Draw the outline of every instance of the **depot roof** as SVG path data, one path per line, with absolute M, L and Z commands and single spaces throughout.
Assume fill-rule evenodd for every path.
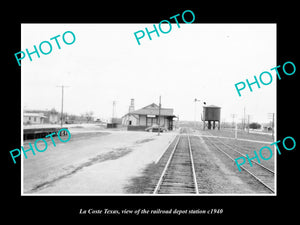
M 142 108 L 138 110 L 133 111 L 127 114 L 144 115 L 159 115 L 159 106 L 154 103 L 151 104 Z M 160 111 L 160 115 L 163 116 L 172 116 L 176 117 L 173 114 L 173 109 L 171 108 L 161 108 Z

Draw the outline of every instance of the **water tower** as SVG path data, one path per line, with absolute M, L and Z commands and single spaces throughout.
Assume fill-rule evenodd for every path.
M 203 118 L 202 116 L 203 124 L 203 129 L 204 131 L 206 127 L 209 129 L 213 128 L 214 130 L 216 126 L 216 122 L 217 122 L 217 126 L 219 130 L 220 128 L 220 123 L 221 107 L 219 107 L 214 105 L 211 105 L 207 106 L 203 106 Z

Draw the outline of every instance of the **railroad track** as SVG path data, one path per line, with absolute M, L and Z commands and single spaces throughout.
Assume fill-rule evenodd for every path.
M 248 162 L 240 166 L 245 172 L 249 174 L 262 185 L 269 191 L 267 192 L 275 193 L 274 188 L 274 175 L 275 177 L 274 171 L 266 167 L 261 164 L 256 162 L 253 160 L 251 160 L 252 164 L 252 168 Z M 246 158 L 246 156 L 242 153 L 231 146 L 214 137 L 214 138 L 203 137 L 207 144 L 214 147 L 218 150 L 224 154 L 233 161 L 235 162 L 235 159 L 242 156 Z M 222 147 L 219 146 L 221 145 Z
M 171 153 L 160 177 L 152 194 L 199 194 L 194 164 L 194 161 L 190 142 L 190 138 L 188 134 L 181 134 L 188 131 L 182 130 L 177 137 L 176 143 Z
M 237 152 L 242 156 L 246 158 L 246 155 L 235 149 L 243 149 L 248 153 L 249 157 L 251 152 L 252 154 L 255 150 L 247 148 L 242 146 L 238 146 L 234 144 L 229 144 L 225 143 L 222 141 L 218 139 L 222 144 L 228 147 Z M 265 168 L 265 169 L 270 171 L 268 172 L 275 174 L 273 170 L 270 168 L 269 168 L 261 163 L 257 163 L 256 161 L 251 161 L 254 163 L 260 166 Z

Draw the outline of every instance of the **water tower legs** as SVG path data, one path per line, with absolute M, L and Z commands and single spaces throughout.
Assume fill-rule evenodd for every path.
M 220 129 L 220 121 L 218 120 L 213 121 L 215 120 L 211 120 L 207 121 L 203 121 L 203 130 L 205 130 L 207 126 L 207 129 L 211 130 L 212 129 L 216 129 L 216 127 L 219 131 Z

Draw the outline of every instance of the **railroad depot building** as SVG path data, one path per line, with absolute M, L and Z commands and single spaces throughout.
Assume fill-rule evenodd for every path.
M 137 110 L 134 110 L 134 99 L 131 99 L 131 104 L 129 107 L 129 112 L 125 115 L 122 118 L 122 125 L 123 125 L 127 126 L 127 130 L 144 130 L 147 128 L 159 123 L 160 121 L 160 126 L 165 128 L 168 130 L 173 130 L 173 118 L 176 117 L 173 113 L 173 109 L 171 108 L 161 108 L 159 113 L 159 107 L 157 104 L 153 103 L 142 108 Z

